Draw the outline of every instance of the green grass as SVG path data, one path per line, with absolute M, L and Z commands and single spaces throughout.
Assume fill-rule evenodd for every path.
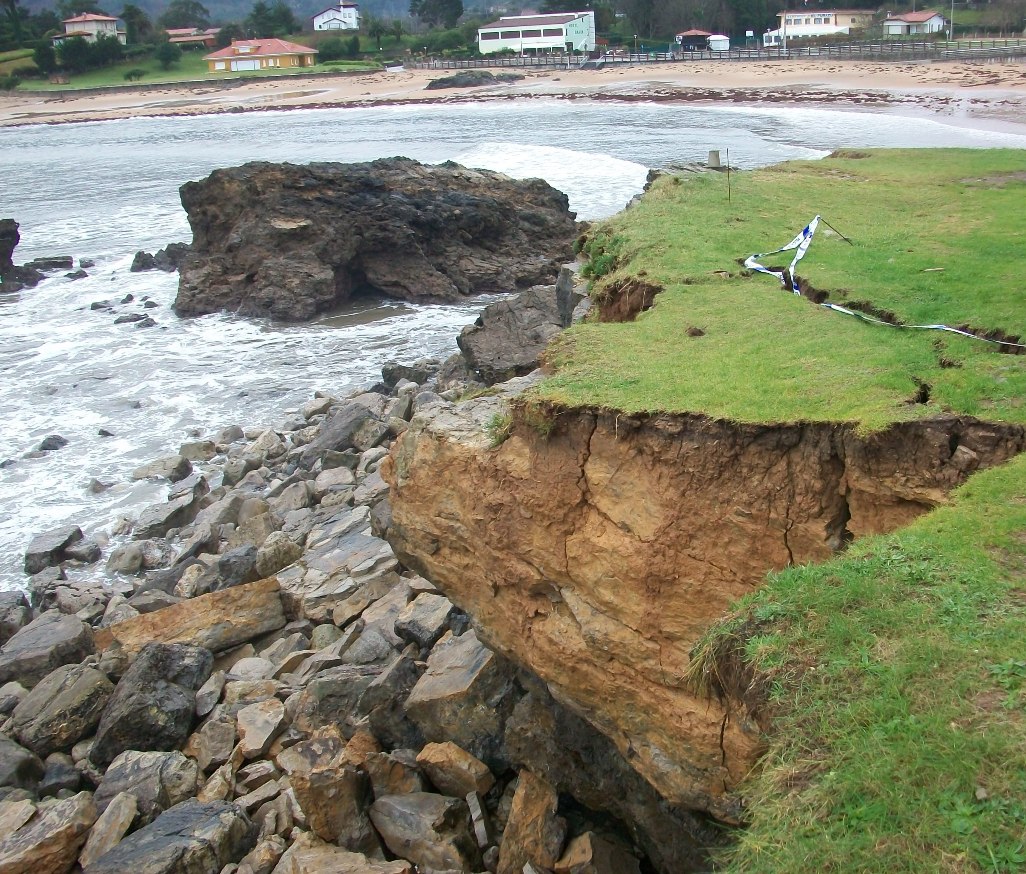
M 33 56 L 34 52 L 30 49 L 19 49 L 0 53 L 0 76 L 8 75 L 15 70 L 24 67 L 35 67 Z
M 124 75 L 127 71 L 138 68 L 147 71 L 137 84 L 172 84 L 185 81 L 215 82 L 226 79 L 259 78 L 271 75 L 306 74 L 313 72 L 334 72 L 358 70 L 377 70 L 381 67 L 373 62 L 348 62 L 344 67 L 319 65 L 314 67 L 278 68 L 259 71 L 208 73 L 208 64 L 203 58 L 207 51 L 190 51 L 183 52 L 182 60 L 169 70 L 163 70 L 153 58 L 136 58 L 105 68 L 71 76 L 69 84 L 61 86 L 51 84 L 45 80 L 26 80 L 19 86 L 19 90 L 40 91 L 62 91 L 133 84 L 125 82 Z
M 730 204 L 723 174 L 708 174 L 682 181 L 664 178 L 637 206 L 589 232 L 620 240 L 619 267 L 595 286 L 600 295 L 608 282 L 638 274 L 665 287 L 654 308 L 629 324 L 584 324 L 566 332 L 549 355 L 556 373 L 538 389 L 542 399 L 572 406 L 591 405 L 633 412 L 690 411 L 739 422 L 850 422 L 869 432 L 892 423 L 949 411 L 1014 422 L 1026 421 L 1026 358 L 1001 354 L 992 345 L 947 334 L 878 327 L 831 312 L 785 292 L 773 277 L 746 274 L 737 260 L 785 244 L 818 212 L 855 243 L 849 246 L 822 224 L 798 274 L 837 303 L 863 301 L 893 313 L 904 323 L 947 323 L 1026 336 L 1022 267 L 1026 243 L 1026 151 L 902 150 L 861 153 L 866 157 L 789 163 L 753 172 L 732 174 Z M 922 383 L 932 388 L 929 404 L 909 403 Z M 702 328 L 704 337 L 687 337 L 688 327 Z M 786 265 L 790 257 L 776 256 L 765 263 Z
M 709 652 L 723 646 L 738 648 L 762 684 L 775 717 L 763 769 L 742 788 L 752 820 L 720 863 L 726 872 L 915 872 L 1010 872 L 1026 870 L 1026 458 L 1021 457 L 1005 466 L 979 474 L 955 494 L 953 504 L 935 511 L 898 534 L 862 540 L 842 558 L 818 567 L 797 567 L 771 576 L 766 587 L 750 596 L 699 645 Z

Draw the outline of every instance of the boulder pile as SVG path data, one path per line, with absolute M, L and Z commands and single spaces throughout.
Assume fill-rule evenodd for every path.
M 75 527 L 36 537 L 25 558 L 30 590 L 0 598 L 0 872 L 259 874 L 456 872 L 633 874 L 650 865 L 659 872 L 698 870 L 719 833 L 701 818 L 666 804 L 593 727 L 553 699 L 545 685 L 487 648 L 469 618 L 429 581 L 401 565 L 387 540 L 390 524 L 389 489 L 381 473 L 391 444 L 418 414 L 431 415 L 479 381 L 458 355 L 452 360 L 385 366 L 381 383 L 342 399 L 319 393 L 281 427 L 246 431 L 235 426 L 135 472 L 169 482 L 168 500 L 141 513 L 107 556 L 108 580 L 99 583 L 79 571 L 101 551 Z

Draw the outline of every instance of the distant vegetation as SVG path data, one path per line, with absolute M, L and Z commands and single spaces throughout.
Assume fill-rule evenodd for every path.
M 362 27 L 360 32 L 310 32 L 311 15 L 324 9 L 325 0 L 205 0 L 140 0 L 136 2 L 97 0 L 41 0 L 0 0 L 0 87 L 39 87 L 31 82 L 58 73 L 75 78 L 73 88 L 84 75 L 102 82 L 159 81 L 189 70 L 202 79 L 211 75 L 191 58 L 208 52 L 207 46 L 181 44 L 181 54 L 167 44 L 166 28 L 218 28 L 214 48 L 228 46 L 233 39 L 279 37 L 318 48 L 321 62 L 365 59 L 373 63 L 427 54 L 458 58 L 477 57 L 476 29 L 493 17 L 485 0 L 362 0 Z M 760 0 L 729 0 L 713 5 L 692 0 L 544 0 L 538 6 L 540 12 L 593 10 L 598 32 L 610 46 L 633 45 L 643 50 L 666 50 L 677 31 L 693 27 L 732 34 L 736 42 L 747 29 L 759 34 L 776 24 L 775 11 L 781 4 Z M 956 32 L 1020 33 L 1026 20 L 1026 0 L 994 0 L 974 9 L 955 9 Z M 113 39 L 92 43 L 74 37 L 55 47 L 52 37 L 63 33 L 62 21 L 84 11 L 118 15 L 128 40 L 126 46 Z M 876 8 L 876 3 L 856 0 L 848 6 Z M 149 70 L 151 60 L 160 70 Z M 107 69 L 109 76 L 94 74 Z

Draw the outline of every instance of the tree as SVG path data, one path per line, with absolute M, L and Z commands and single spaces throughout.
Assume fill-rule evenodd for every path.
M 36 65 L 44 75 L 48 75 L 56 69 L 57 65 L 56 52 L 51 44 L 44 44 L 39 46 L 34 50 L 33 59 Z
M 22 38 L 22 10 L 20 9 L 18 0 L 2 0 L 2 6 L 4 14 L 10 26 L 12 38 L 16 43 L 20 43 Z
M 415 16 L 430 27 L 443 26 L 447 28 L 453 28 L 464 11 L 462 0 L 411 0 L 409 10 L 411 15 Z
M 370 20 L 365 22 L 368 36 L 376 41 L 377 50 L 381 52 L 381 41 L 384 36 L 388 35 L 389 29 L 382 20 L 375 18 L 370 18 Z
M 210 26 L 210 14 L 207 8 L 198 0 L 172 0 L 159 20 L 162 28 L 184 28 L 188 27 L 201 28 L 206 28 Z
M 271 9 L 264 0 L 257 0 L 244 22 L 248 36 L 255 38 L 266 38 L 273 36 L 274 24 Z
M 345 44 L 345 53 L 348 58 L 356 58 L 360 53 L 360 41 L 358 35 L 354 34 Z
M 181 59 L 182 55 L 182 49 L 176 44 L 165 41 L 159 44 L 154 53 L 154 57 L 158 62 L 163 70 L 167 70 L 178 63 Z
M 300 29 L 296 21 L 294 14 L 289 6 L 282 0 L 276 0 L 270 10 L 271 23 L 274 35 L 286 35 L 294 33 Z
M 337 37 L 329 37 L 318 44 L 318 60 L 320 63 L 341 59 L 346 55 L 346 47 L 341 39 Z
M 72 72 L 82 72 L 92 66 L 92 47 L 83 37 L 77 36 L 62 40 L 58 48 L 58 58 L 62 67 Z
M 219 49 L 228 47 L 235 40 L 242 39 L 246 36 L 242 27 L 235 23 L 230 23 L 223 26 L 218 32 L 215 39 L 215 47 Z
M 60 0 L 57 7 L 57 13 L 62 21 L 83 13 L 103 14 L 107 14 L 106 11 L 99 6 L 98 0 Z
M 151 20 L 140 7 L 130 2 L 123 7 L 119 17 L 125 22 L 127 43 L 134 44 L 147 42 L 152 38 L 154 29 Z
M 392 21 L 389 29 L 390 35 L 394 38 L 397 46 L 401 40 L 403 35 L 406 33 L 405 28 L 401 20 L 396 19 Z
M 122 44 L 116 36 L 100 35 L 92 46 L 92 62 L 94 66 L 109 66 L 121 60 L 124 54 Z

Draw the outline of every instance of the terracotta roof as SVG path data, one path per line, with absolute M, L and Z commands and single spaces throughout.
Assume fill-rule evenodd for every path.
M 85 13 L 62 21 L 63 24 L 88 22 L 89 21 L 115 21 L 119 20 L 115 17 L 104 15 L 89 13 Z
M 206 55 L 203 59 L 218 59 L 244 57 L 261 57 L 292 54 L 315 54 L 319 52 L 315 49 L 279 39 L 263 39 L 261 40 L 247 40 L 235 41 L 229 46 L 216 52 Z M 238 50 L 243 47 L 249 47 L 248 51 L 242 52 Z
M 691 29 L 677 34 L 675 35 L 679 37 L 707 37 L 713 35 L 709 32 L 698 29 Z
M 492 29 L 499 29 L 507 27 L 542 26 L 562 25 L 577 19 L 581 13 L 566 13 L 564 14 L 556 14 L 529 16 L 503 18 L 482 26 L 479 30 Z
M 784 15 L 831 15 L 844 14 L 849 15 L 854 14 L 872 16 L 874 11 L 866 9 L 811 9 L 803 6 L 803 8 L 783 10 L 777 14 L 777 17 Z
M 931 10 L 907 13 L 888 16 L 886 20 L 891 21 L 901 21 L 909 23 L 923 23 L 935 17 L 944 17 L 941 13 Z

